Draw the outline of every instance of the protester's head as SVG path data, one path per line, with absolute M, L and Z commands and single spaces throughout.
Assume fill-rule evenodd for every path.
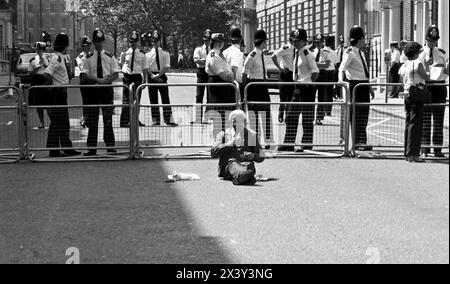
M 255 47 L 260 48 L 258 49 L 265 50 L 267 47 L 267 39 L 268 41 L 267 33 L 263 30 L 258 30 L 257 32 L 256 30 L 254 37 L 254 41 Z
M 69 46 L 69 38 L 65 33 L 61 33 L 56 36 L 54 44 L 54 50 L 63 54 L 66 54 Z
M 229 120 L 232 124 L 235 129 L 238 128 L 245 128 L 246 124 L 246 114 L 241 110 L 236 110 L 232 112 L 229 117 Z
M 223 49 L 225 43 L 225 39 L 224 34 L 220 33 L 215 33 L 211 35 L 211 49 L 217 49 L 219 50 Z
M 406 56 L 408 57 L 408 60 L 416 60 L 419 56 L 423 50 L 423 49 L 422 45 L 416 42 L 411 42 L 407 44 L 406 45 L 404 49 L 405 55 Z
M 307 45 L 308 43 L 307 37 L 308 38 L 306 30 L 301 28 L 299 28 L 291 32 L 290 36 L 290 40 L 296 49 L 300 49 Z

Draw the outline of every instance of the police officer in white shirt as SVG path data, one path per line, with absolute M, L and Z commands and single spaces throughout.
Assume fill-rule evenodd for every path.
M 338 60 L 336 51 L 332 49 L 332 46 L 334 46 L 334 37 L 330 36 L 328 36 L 325 41 L 325 43 L 324 52 L 328 52 L 331 63 L 327 69 L 326 71 L 327 73 L 328 82 L 337 82 L 337 75 L 336 68 L 337 62 Z M 325 108 L 325 115 L 330 116 L 332 115 L 333 103 L 333 97 L 334 86 L 328 86 L 326 91 L 327 95 L 327 97 L 326 95 L 327 101 L 325 101 L 331 104 L 327 106 Z
M 80 76 L 81 83 L 91 85 L 111 85 L 118 77 L 120 70 L 116 59 L 112 53 L 104 50 L 105 38 L 104 32 L 96 28 L 93 34 L 93 40 L 95 47 L 95 52 L 89 55 L 84 63 L 82 73 Z M 113 108 L 114 91 L 112 86 L 108 88 L 88 89 L 89 105 L 104 105 L 102 109 L 104 129 L 104 140 L 105 144 L 108 148 L 107 152 L 110 154 L 116 154 L 115 146 L 115 139 L 113 129 Z M 94 156 L 98 153 L 96 149 L 98 141 L 98 128 L 100 107 L 89 107 L 86 123 L 89 128 L 87 143 L 88 148 L 90 148 L 89 152 L 85 153 L 85 156 Z
M 293 68 L 295 53 L 295 48 L 293 44 L 294 35 L 295 31 L 292 31 L 289 38 L 289 44 L 282 47 L 273 54 L 272 59 L 273 62 L 280 72 L 280 82 L 284 83 L 288 83 L 293 82 Z M 280 92 L 280 102 L 291 102 L 295 90 L 295 86 L 281 86 L 281 84 L 279 88 Z M 284 123 L 285 113 L 287 109 L 285 104 L 281 104 L 279 110 L 279 117 L 278 119 L 280 123 Z
M 336 58 L 335 73 L 334 82 L 339 82 L 339 68 L 341 63 L 343 59 L 344 54 L 346 50 L 344 36 L 340 35 L 339 38 L 338 42 L 338 46 L 335 52 L 336 52 Z M 335 86 L 333 93 L 334 98 L 338 99 L 342 99 L 342 88 L 339 86 Z
M 225 39 L 223 34 L 219 33 L 216 33 L 211 35 L 211 51 L 206 60 L 206 71 L 209 77 L 208 83 L 230 83 L 234 82 L 234 74 L 231 67 L 227 62 L 221 51 L 223 48 Z M 216 86 L 209 87 L 210 97 L 210 104 L 231 104 L 236 103 L 236 96 L 234 88 L 230 87 Z M 214 119 L 214 132 L 219 133 L 225 131 L 226 123 L 226 113 L 234 110 L 234 107 L 226 106 L 220 106 L 218 107 L 208 107 L 208 112 L 212 111 L 220 114 L 221 123 L 216 122 L 218 121 Z
M 233 28 L 230 33 L 232 46 L 231 46 L 223 52 L 225 58 L 227 62 L 231 67 L 236 81 L 239 83 L 241 96 L 241 100 L 243 100 L 244 89 L 242 82 L 242 74 L 244 63 L 245 54 L 241 51 L 241 47 L 243 40 L 241 30 L 238 28 Z
M 83 69 L 84 68 L 84 64 L 87 58 L 88 57 L 92 55 L 91 48 L 92 43 L 91 39 L 87 36 L 84 36 L 81 41 L 81 47 L 82 51 L 78 57 L 76 59 L 77 65 L 81 73 Z M 89 103 L 89 90 L 85 89 L 86 88 L 81 88 L 80 90 L 81 92 L 83 105 L 88 105 Z M 86 109 L 85 107 L 83 110 L 83 116 L 80 121 L 80 125 L 84 128 L 86 127 L 86 118 L 87 114 Z
M 289 105 L 286 121 L 286 132 L 284 144 L 278 148 L 278 151 L 289 152 L 302 152 L 313 149 L 314 123 L 314 105 Z M 293 76 L 294 82 L 298 82 L 311 83 L 317 81 L 320 71 L 314 57 L 308 50 L 309 49 L 306 30 L 302 29 L 297 29 L 294 34 L 293 42 L 295 48 L 294 71 Z M 292 102 L 295 103 L 315 103 L 315 88 L 312 86 L 296 86 Z M 302 141 L 302 146 L 296 150 L 294 144 L 296 144 L 296 140 L 298 129 L 300 113 L 302 116 L 303 136 Z
M 316 63 L 320 70 L 319 77 L 317 82 L 333 82 L 332 78 L 328 77 L 329 73 L 328 70 L 333 63 L 331 59 L 331 55 L 329 51 L 324 49 L 324 36 L 320 33 L 315 36 L 314 41 L 315 48 L 312 52 L 313 57 L 314 56 Z M 329 88 L 326 86 L 317 86 L 318 103 L 323 103 L 330 102 L 332 94 L 328 92 Z M 323 125 L 323 121 L 325 117 L 327 107 L 322 105 L 317 106 L 316 123 L 318 125 Z
M 197 83 L 201 84 L 208 83 L 209 78 L 207 73 L 205 69 L 207 57 L 211 50 L 210 46 L 211 42 L 212 31 L 208 28 L 203 35 L 203 40 L 204 44 L 198 47 L 194 50 L 194 54 L 193 58 L 195 63 L 197 67 Z M 209 103 L 209 89 L 204 86 L 197 86 L 196 91 L 196 104 L 203 104 L 204 99 L 205 89 L 207 92 L 206 103 Z M 191 123 L 202 123 L 203 117 L 203 108 L 198 108 L 196 116 L 196 121 Z
M 398 72 L 399 72 L 400 66 L 401 53 L 399 49 L 399 45 L 397 41 L 394 41 L 390 43 L 391 53 L 391 60 L 389 68 L 389 82 L 392 83 L 399 83 L 400 81 L 400 76 Z M 396 86 L 394 86 L 391 93 L 390 97 L 393 98 L 398 98 L 399 96 L 400 91 L 400 87 Z
M 440 37 L 440 32 L 437 26 L 434 25 L 428 28 L 426 36 L 426 45 L 422 53 L 419 58 L 424 64 L 427 71 L 430 75 L 430 81 L 426 84 L 444 84 L 446 81 L 449 73 L 448 66 L 448 56 L 446 55 L 446 51 L 438 48 L 438 44 Z M 435 157 L 444 157 L 441 147 L 444 145 L 444 134 L 445 106 L 434 106 L 432 107 L 425 107 L 424 116 L 424 124 L 423 145 L 431 145 L 435 146 L 434 153 Z M 428 86 L 430 92 L 431 92 L 433 104 L 445 104 L 447 99 L 448 94 L 446 86 Z M 426 156 L 431 153 L 430 149 L 422 149 L 422 154 Z M 433 127 L 431 122 L 433 119 Z
M 46 47 L 47 46 L 45 42 L 36 42 L 36 49 L 37 55 L 30 60 L 30 64 L 28 70 L 31 75 L 31 86 L 47 85 L 47 83 L 43 74 L 45 70 L 49 64 L 49 59 L 48 55 L 45 55 Z M 48 105 L 47 94 L 45 89 L 33 89 L 29 94 L 28 100 L 30 105 L 35 106 L 43 106 Z M 40 122 L 38 128 L 43 129 L 45 128 L 44 109 L 39 107 L 37 110 L 38 117 Z
M 265 139 L 266 149 L 269 149 L 272 138 L 271 132 L 272 128 L 271 108 L 270 105 L 258 105 L 257 102 L 271 103 L 271 102 L 268 86 L 258 85 L 249 88 L 247 101 L 253 104 L 249 104 L 250 118 L 251 123 L 255 126 L 255 130 L 260 137 L 261 132 L 259 119 L 260 115 L 264 123 L 261 127 L 265 134 Z M 259 30 L 255 32 L 254 39 L 255 48 L 245 60 L 243 74 L 243 84 L 246 85 L 253 82 L 267 82 L 266 64 L 264 56 L 264 51 L 267 47 L 268 36 L 264 30 Z
M 147 59 L 149 66 L 148 84 L 167 84 L 168 80 L 166 74 L 169 70 L 170 66 L 170 54 L 161 48 L 161 34 L 157 31 L 153 31 L 151 39 L 153 46 L 150 52 L 146 54 Z M 169 89 L 167 85 L 163 86 L 149 87 L 149 91 L 150 103 L 153 105 L 159 105 L 158 94 L 158 90 L 161 95 L 162 104 L 167 105 L 163 109 L 163 114 L 165 123 L 167 126 L 174 127 L 179 126 L 171 121 L 172 117 L 172 109 L 170 106 Z M 153 126 L 161 126 L 161 115 L 159 107 L 152 107 L 151 109 L 153 122 Z
M 368 103 L 375 97 L 373 90 L 368 86 L 361 87 L 357 89 L 356 97 L 353 98 L 353 91 L 356 85 L 363 83 L 368 83 L 370 79 L 370 75 L 368 66 L 364 52 L 361 49 L 365 47 L 365 34 L 363 29 L 358 26 L 353 26 L 350 31 L 350 39 L 351 47 L 348 48 L 345 53 L 339 71 L 339 81 L 344 83 L 344 78 L 350 85 L 350 95 L 353 101 L 360 103 Z M 356 111 L 356 137 L 354 137 L 356 145 L 356 149 L 362 151 L 370 151 L 374 148 L 367 144 L 367 128 L 370 111 L 370 106 L 357 106 Z M 353 119 L 353 115 L 351 115 L 351 119 Z
M 69 113 L 67 108 L 52 108 L 48 110 L 51 122 L 49 129 L 47 143 L 47 148 L 50 148 L 50 157 L 63 157 L 80 155 L 82 153 L 69 149 L 73 147 L 72 142 L 70 139 L 70 128 Z M 44 71 L 47 76 L 51 77 L 54 86 L 65 86 L 70 84 L 69 71 L 69 64 L 66 60 L 66 56 L 69 45 L 69 38 L 65 33 L 61 33 L 56 36 L 54 44 L 54 53 L 49 63 L 49 65 Z M 63 87 L 61 88 L 51 89 L 49 96 L 50 104 L 57 106 L 67 106 L 67 89 Z
M 129 86 L 134 83 L 135 91 L 146 80 L 149 67 L 145 54 L 139 49 L 140 36 L 135 30 L 131 35 L 129 39 L 130 47 L 127 51 L 123 52 L 121 56 L 120 63 L 124 77 L 123 80 L 124 85 Z M 120 121 L 120 126 L 125 128 L 129 127 L 130 123 L 130 111 L 129 107 L 123 107 L 121 116 Z M 132 101 L 128 89 L 124 89 L 123 94 L 123 105 L 129 105 Z M 140 121 L 139 123 L 141 127 L 146 126 Z M 140 101 L 140 97 L 136 99 Z

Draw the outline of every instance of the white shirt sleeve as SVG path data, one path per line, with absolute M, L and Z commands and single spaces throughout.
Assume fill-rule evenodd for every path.
M 307 57 L 308 63 L 311 69 L 311 72 L 314 73 L 320 73 L 320 69 L 318 67 L 314 57 L 310 52 L 306 57 Z
M 346 52 L 345 52 L 343 56 L 343 59 L 339 69 L 340 72 L 344 72 L 347 71 L 350 65 L 353 60 L 353 56 L 350 53 Z
M 111 59 L 111 64 L 110 62 L 111 66 L 110 65 L 112 74 L 116 73 L 120 73 L 121 70 L 120 69 L 118 65 L 117 59 L 113 56 Z
M 196 48 L 194 52 L 194 60 L 200 60 L 201 58 L 200 52 L 201 50 L 200 48 Z
M 253 57 L 249 56 L 246 59 L 246 60 L 244 64 L 243 74 L 251 75 L 249 74 L 251 74 L 251 70 L 253 66 L 254 62 Z
M 90 74 L 90 60 L 87 58 L 84 62 L 84 64 L 82 64 L 82 68 L 81 73 L 88 74 Z
M 45 70 L 44 72 L 49 75 L 53 76 L 59 65 L 58 58 L 60 57 L 56 56 L 52 58 L 49 65 Z M 62 57 L 61 60 L 63 60 Z
M 161 65 L 162 68 L 169 68 L 171 67 L 170 62 L 170 54 L 168 52 L 164 52 L 163 58 L 162 56 L 163 61 Z

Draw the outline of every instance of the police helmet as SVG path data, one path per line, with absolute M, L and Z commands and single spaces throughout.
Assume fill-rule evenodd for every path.
M 267 33 L 263 30 L 259 30 L 255 32 L 254 39 L 255 44 L 257 44 L 265 41 L 268 40 Z
M 353 41 L 358 41 L 364 38 L 365 36 L 364 29 L 363 31 L 362 27 L 355 25 L 350 30 L 350 40 Z
M 57 47 L 64 48 L 69 46 L 69 38 L 66 33 L 61 33 L 57 35 L 55 39 L 54 46 Z
M 290 35 L 290 39 L 294 41 L 297 40 L 307 40 L 307 34 L 306 30 L 302 28 L 298 28 L 298 29 L 293 30 Z
M 94 42 L 98 42 L 105 41 L 105 33 L 99 29 L 96 29 L 93 33 L 93 40 Z
M 435 25 L 433 25 L 429 27 L 426 34 L 426 40 L 431 41 L 436 41 L 440 39 L 440 33 L 439 28 Z

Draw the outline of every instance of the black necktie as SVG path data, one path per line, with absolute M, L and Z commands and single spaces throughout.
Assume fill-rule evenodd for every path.
M 267 80 L 266 75 L 266 70 L 264 56 L 264 52 L 262 52 L 262 58 L 263 72 L 263 76 L 265 82 Z
M 365 74 L 368 79 L 370 79 L 370 76 L 368 68 L 364 59 L 364 56 L 362 51 L 360 49 L 359 51 L 360 55 L 362 63 L 363 63 Z
M 135 49 L 133 49 L 131 63 L 131 73 L 135 72 L 134 71 L 134 67 L 135 55 Z
M 102 77 L 103 79 L 103 70 L 101 56 L 101 52 L 98 52 L 97 65 L 97 78 L 101 79 Z
M 299 51 L 301 50 L 296 50 L 294 54 L 296 55 L 294 55 L 295 57 L 295 80 L 299 79 L 298 78 L 299 72 L 298 73 L 299 69 L 298 65 L 299 59 Z
M 316 58 L 316 59 L 317 64 L 320 60 L 321 51 L 319 48 L 318 51 Z
M 160 63 L 159 50 L 158 48 L 154 50 L 156 50 L 156 60 L 158 71 L 159 73 L 161 70 Z
M 433 60 L 433 64 L 434 62 L 434 58 L 433 49 L 430 49 L 430 59 Z
M 343 59 L 343 55 L 344 51 L 343 53 L 343 48 L 340 48 L 340 63 L 342 63 Z

